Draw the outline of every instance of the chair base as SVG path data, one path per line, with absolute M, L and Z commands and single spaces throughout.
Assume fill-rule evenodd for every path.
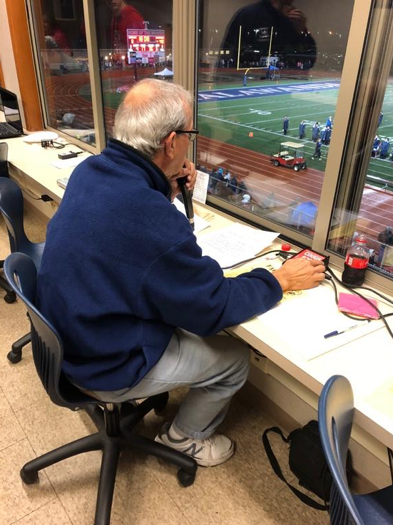
M 30 331 L 29 333 L 19 339 L 15 342 L 14 342 L 12 346 L 12 350 L 7 354 L 7 359 L 13 364 L 19 363 L 21 361 L 22 357 L 22 348 L 28 344 L 31 340 L 31 336 Z
M 114 406 L 114 410 L 108 410 L 108 405 L 102 410 L 96 405 L 85 405 L 86 410 L 98 429 L 97 433 L 77 440 L 45 454 L 27 463 L 22 469 L 20 474 L 23 482 L 30 484 L 35 482 L 38 478 L 38 472 L 42 469 L 79 454 L 95 450 L 102 450 L 102 457 L 94 525 L 109 525 L 115 481 L 119 456 L 122 450 L 128 448 L 133 448 L 173 463 L 179 468 L 177 476 L 181 485 L 185 487 L 192 485 L 195 479 L 197 468 L 197 464 L 195 460 L 188 456 L 145 437 L 135 434 L 134 427 L 152 409 L 164 409 L 169 395 L 165 393 L 147 399 L 135 408 L 132 413 L 124 417 L 120 417 L 120 410 L 118 406 Z M 108 436 L 108 430 L 112 435 Z

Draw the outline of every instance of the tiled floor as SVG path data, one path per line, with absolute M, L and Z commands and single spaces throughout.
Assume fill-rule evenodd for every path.
M 272 472 L 265 455 L 261 440 L 263 430 L 274 423 L 238 395 L 233 401 L 227 418 L 221 429 L 237 441 L 237 452 L 233 459 L 221 466 L 209 469 L 199 469 L 195 484 L 186 490 L 178 485 L 174 468 L 151 457 L 136 457 L 131 453 L 123 453 L 119 465 L 112 514 L 112 524 L 156 525 L 232 525 L 299 525 L 328 524 L 328 514 L 312 510 L 295 498 L 287 487 Z M 12 366 L 5 357 L 13 341 L 28 331 L 28 324 L 24 308 L 20 301 L 10 305 L 3 301 L 3 293 L 0 289 L 0 524 L 5 525 L 91 525 L 93 521 L 100 457 L 100 453 L 90 453 L 67 460 L 40 473 L 38 484 L 24 486 L 19 476 L 19 470 L 26 461 L 64 443 L 92 432 L 95 428 L 84 412 L 73 412 L 55 406 L 49 401 L 36 375 L 29 346 L 24 350 L 22 362 Z M 171 394 L 169 403 L 163 417 L 149 415 L 141 425 L 141 432 L 153 437 L 165 419 L 171 420 L 185 391 L 177 391 Z M 30 214 L 26 214 L 25 226 L 31 240 L 38 241 L 45 239 L 45 226 Z M 280 438 L 272 437 L 273 446 L 289 479 L 293 479 L 287 466 L 287 450 Z M 8 254 L 8 240 L 3 223 L 0 219 L 0 259 Z

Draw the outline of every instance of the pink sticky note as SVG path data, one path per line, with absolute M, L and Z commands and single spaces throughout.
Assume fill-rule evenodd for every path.
M 340 293 L 339 298 L 338 307 L 340 311 L 372 319 L 378 319 L 379 315 L 377 311 L 367 302 L 359 296 L 347 293 Z M 376 307 L 378 302 L 374 299 L 369 299 Z

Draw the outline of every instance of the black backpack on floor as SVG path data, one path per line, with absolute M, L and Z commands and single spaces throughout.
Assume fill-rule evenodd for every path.
M 330 497 L 330 493 L 332 482 L 332 477 L 326 462 L 321 443 L 317 421 L 312 420 L 303 427 L 292 431 L 286 438 L 280 428 L 274 427 L 265 430 L 262 439 L 267 456 L 275 473 L 281 480 L 285 482 L 292 492 L 304 503 L 317 510 L 328 510 L 328 504 Z M 285 443 L 289 443 L 289 465 L 292 472 L 298 479 L 300 485 L 315 494 L 326 503 L 323 505 L 317 502 L 288 483 L 284 476 L 270 445 L 268 438 L 268 434 L 272 432 L 277 433 L 282 438 Z M 352 476 L 352 463 L 350 454 L 348 451 L 347 468 L 348 481 Z

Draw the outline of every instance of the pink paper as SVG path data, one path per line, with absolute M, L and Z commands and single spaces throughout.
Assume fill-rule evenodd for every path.
M 360 297 L 359 296 L 347 293 L 340 293 L 339 298 L 338 307 L 340 311 L 356 315 L 367 318 L 374 319 L 378 319 L 379 315 L 377 311 L 367 302 Z M 369 299 L 376 307 L 378 302 L 374 299 Z

